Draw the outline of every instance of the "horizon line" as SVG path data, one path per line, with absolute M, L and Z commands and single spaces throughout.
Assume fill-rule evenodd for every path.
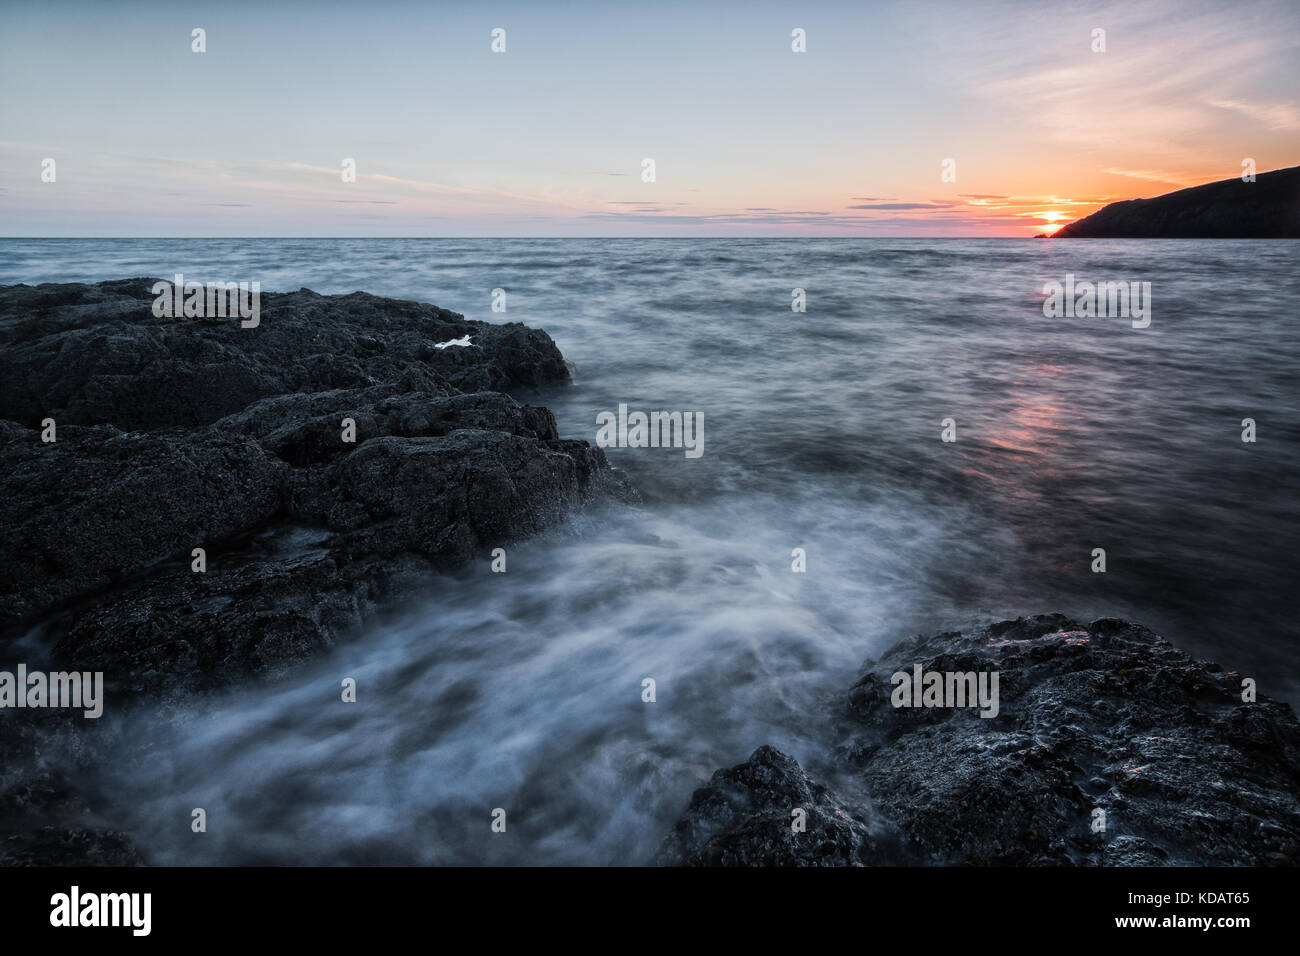
M 810 236 L 769 235 L 749 236 L 724 235 L 714 236 L 573 236 L 559 235 L 537 236 L 0 236 L 0 241 L 140 241 L 171 240 L 194 241 L 256 240 L 275 241 L 288 240 L 301 241 L 361 241 L 384 240 L 443 241 L 529 240 L 550 241 L 653 241 L 750 240 L 778 241 L 813 240 L 850 241 L 944 240 L 949 241 L 1032 241 L 1039 239 L 1083 240 L 1124 238 L 1145 241 L 1298 241 L 1294 238 L 1280 237 L 1064 237 L 1045 234 L 1033 236 L 939 236 L 917 235 L 879 236 Z

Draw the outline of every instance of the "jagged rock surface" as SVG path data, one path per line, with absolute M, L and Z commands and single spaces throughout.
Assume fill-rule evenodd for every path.
M 419 302 L 381 298 L 363 292 L 326 297 L 307 290 L 260 294 L 260 326 L 243 330 L 235 318 L 182 319 L 153 317 L 153 279 L 135 278 L 92 284 L 74 283 L 0 287 L 0 347 L 8 372 L 0 382 L 0 408 L 5 418 L 32 426 L 48 416 L 63 424 L 110 424 L 125 430 L 208 424 L 268 397 L 377 385 L 399 380 L 413 368 L 430 371 L 456 391 L 508 390 L 521 385 L 547 385 L 569 377 L 562 356 L 548 335 L 517 323 L 498 325 L 466 320 L 459 314 Z M 436 346 L 469 335 L 470 347 Z
M 519 325 L 491 326 L 427 305 L 366 295 L 262 294 L 260 325 L 242 329 L 237 321 L 154 318 L 150 278 L 101 283 L 0 287 L 0 345 L 10 372 L 0 387 L 0 486 L 9 534 L 0 540 L 0 627 L 12 632 L 62 611 L 50 628 L 56 664 L 104 673 L 122 689 L 140 691 L 220 683 L 326 648 L 421 572 L 455 568 L 490 546 L 542 530 L 598 494 L 627 492 L 598 448 L 559 439 L 552 414 L 489 389 L 564 381 L 568 371 L 548 335 Z M 207 550 L 207 573 L 191 573 L 188 556 L 195 546 Z M 56 422 L 57 442 L 42 443 L 39 426 L 46 417 Z M 435 344 L 469 335 L 471 346 L 437 349 Z M 355 421 L 355 442 L 342 440 L 342 420 Z
M 834 719 L 844 742 L 832 759 L 866 796 L 855 801 L 827 792 L 817 798 L 862 821 L 886 820 L 899 833 L 916 863 L 989 865 L 1294 865 L 1300 856 L 1300 728 L 1289 705 L 1264 698 L 1242 701 L 1242 676 L 1191 658 L 1141 625 L 1109 618 L 1082 625 L 1058 614 L 1007 621 L 967 633 L 953 632 L 905 640 L 866 668 Z M 788 820 L 790 797 L 779 787 L 750 787 L 728 815 L 714 813 L 716 781 L 698 793 L 661 852 L 660 862 L 683 865 L 705 863 L 788 864 L 791 856 L 773 842 L 782 811 Z M 919 663 L 928 671 L 999 672 L 999 714 L 982 718 L 976 708 L 894 708 L 890 676 Z M 755 762 L 780 766 L 784 775 L 810 790 L 817 786 L 785 755 L 759 751 L 749 763 L 720 773 L 723 780 L 752 777 Z M 815 858 L 801 845 L 799 862 L 850 860 L 844 854 Z M 1105 831 L 1094 831 L 1094 809 L 1105 811 Z
M 662 863 L 699 866 L 861 866 L 880 861 L 880 852 L 868 822 L 829 789 L 810 778 L 794 759 L 770 746 L 762 746 L 743 764 L 716 771 L 708 784 L 694 792 L 689 807 L 659 851 L 657 859 Z M 803 810 L 802 830 L 795 829 L 794 811 Z

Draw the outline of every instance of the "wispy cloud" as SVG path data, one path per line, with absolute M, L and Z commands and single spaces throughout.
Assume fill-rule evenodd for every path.
M 1004 3 L 996 16 L 985 5 L 946 17 L 938 31 L 950 47 L 967 50 L 985 48 L 993 54 L 982 58 L 954 55 L 942 68 L 946 81 L 1032 124 L 1044 139 L 1100 156 L 1130 160 L 1111 164 L 1126 171 L 1113 173 L 1181 185 L 1214 177 L 1205 154 L 1222 143 L 1222 111 L 1231 111 L 1270 131 L 1300 130 L 1300 114 L 1293 100 L 1279 101 L 1257 94 L 1260 89 L 1276 88 L 1277 70 L 1293 56 L 1293 41 L 1283 35 L 1295 28 L 1295 11 L 1282 1 L 1244 0 L 1229 13 L 1222 6 L 1155 0 L 1141 5 L 1110 3 L 1075 8 L 1051 3 L 1029 11 Z M 1185 175 L 1148 175 L 1149 167 L 1129 164 L 1136 156 L 1196 171 Z M 1093 52 L 1090 33 L 1097 28 L 1106 30 L 1106 51 Z
M 1190 179 L 1186 175 L 1169 173 L 1161 170 L 1131 170 L 1112 167 L 1108 167 L 1104 171 L 1109 174 L 1182 187 L 1194 184 L 1200 180 Z
M 861 204 L 849 206 L 850 209 L 873 210 L 908 210 L 931 209 L 942 209 L 961 204 L 949 201 L 950 202 L 929 202 Z
M 1225 99 L 1210 100 L 1210 105 L 1216 108 L 1239 112 L 1272 130 L 1300 130 L 1300 111 L 1292 103 L 1252 103 L 1239 100 Z

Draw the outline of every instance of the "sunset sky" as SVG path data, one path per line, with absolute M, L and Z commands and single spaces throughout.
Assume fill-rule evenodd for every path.
M 1293 2 L 1071 4 L 1019 3 L 535 3 L 348 2 L 7 2 L 0 31 L 0 236 L 659 236 L 792 235 L 1029 236 L 1090 213 L 1104 203 L 1240 175 L 1246 156 L 1262 171 L 1300 164 L 1300 4 Z M 491 30 L 506 29 L 506 53 L 490 52 Z M 190 51 L 194 27 L 206 29 L 207 53 Z M 807 53 L 791 52 L 794 28 L 806 30 Z M 345 157 L 356 158 L 357 182 L 341 181 Z M 56 182 L 41 182 L 42 160 L 55 159 Z M 642 159 L 655 160 L 656 183 L 641 181 Z M 956 182 L 942 182 L 941 163 L 955 160 Z M 1106 52 L 1092 51 L 1095 28 L 1105 29 Z

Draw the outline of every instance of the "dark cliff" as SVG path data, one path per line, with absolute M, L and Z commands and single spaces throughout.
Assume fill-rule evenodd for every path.
M 1092 214 L 1063 227 L 1051 238 L 1195 238 L 1218 239 L 1249 238 L 1300 238 L 1300 166 L 1260 173 L 1254 182 L 1243 182 L 1240 177 L 1183 189 L 1153 198 L 1128 200 L 1112 203 Z

